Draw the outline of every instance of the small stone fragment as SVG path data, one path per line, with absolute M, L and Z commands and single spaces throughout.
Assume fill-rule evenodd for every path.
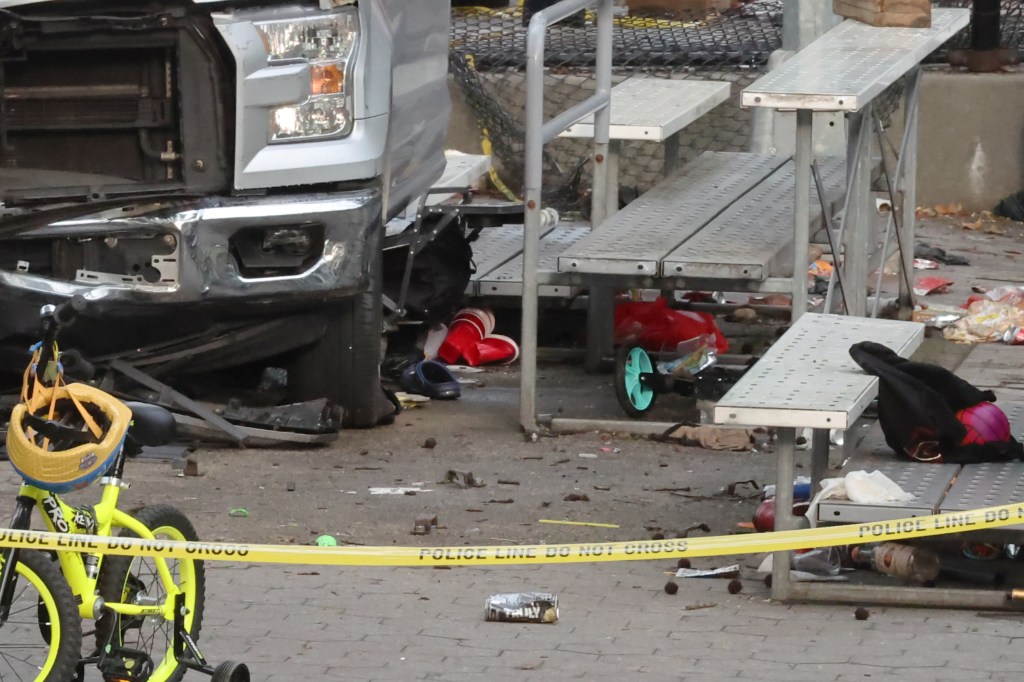
M 862 607 L 858 607 L 854 613 L 856 619 L 861 621 L 869 619 L 870 612 L 866 608 Z
M 668 581 L 664 587 L 664 591 L 672 596 L 678 592 L 678 584 L 673 581 Z
M 423 443 L 422 447 L 428 449 L 432 449 L 436 447 L 437 443 L 436 439 L 432 437 L 428 437 Z
M 729 582 L 728 587 L 728 592 L 731 594 L 737 594 L 742 591 L 742 583 L 738 580 L 734 579 Z

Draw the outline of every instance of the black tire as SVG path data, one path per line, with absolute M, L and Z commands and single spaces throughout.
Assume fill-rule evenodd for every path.
M 250 682 L 250 674 L 246 664 L 232 661 L 224 661 L 214 669 L 210 682 Z
M 146 643 L 151 647 L 147 652 L 153 659 L 154 670 L 149 682 L 179 682 L 188 669 L 175 661 L 173 649 L 173 621 L 164 621 L 157 626 L 143 618 L 123 618 L 111 612 L 105 612 L 97 623 L 96 632 L 97 647 L 102 650 L 113 632 L 113 644 L 131 649 L 146 649 Z M 140 594 L 164 596 L 153 558 L 109 555 L 103 559 L 98 582 L 99 594 L 106 602 L 130 602 Z M 186 628 L 193 640 L 197 641 L 201 629 L 205 598 L 205 574 L 203 561 L 188 559 L 166 561 L 180 588 L 184 579 L 191 578 L 192 588 L 186 591 L 186 605 L 191 601 L 190 613 L 186 617 Z M 155 505 L 141 510 L 135 517 L 159 537 L 178 540 L 197 541 L 197 535 L 189 519 L 178 510 L 168 505 Z M 131 531 L 124 529 L 119 535 L 126 537 L 138 537 Z
M 367 428 L 378 425 L 394 412 L 394 408 L 381 387 L 380 367 L 383 355 L 383 306 L 381 292 L 382 255 L 378 246 L 372 245 L 375 252 L 368 291 L 344 300 L 325 304 L 326 332 L 318 342 L 299 352 L 289 369 L 289 392 L 293 400 L 302 401 L 327 398 L 343 409 L 343 425 L 348 427 Z
M 632 362 L 638 357 L 642 358 L 645 362 L 644 371 L 649 371 L 648 366 L 653 364 L 647 352 L 638 346 L 620 346 L 616 352 L 614 386 L 616 397 L 620 406 L 629 417 L 635 419 L 642 418 L 655 404 L 657 397 L 657 392 L 648 387 L 642 389 L 642 396 L 636 395 L 637 387 L 635 374 L 641 369 L 632 366 Z
M 69 682 L 75 675 L 81 653 L 82 631 L 77 602 L 61 572 L 57 563 L 44 553 L 20 550 L 17 557 L 17 584 L 9 618 L 0 629 L 0 677 L 6 680 L 9 673 L 16 679 L 35 680 L 39 682 Z M 55 618 L 58 625 L 58 640 L 54 649 L 52 623 Z M 30 659 L 30 651 L 46 652 L 46 659 Z

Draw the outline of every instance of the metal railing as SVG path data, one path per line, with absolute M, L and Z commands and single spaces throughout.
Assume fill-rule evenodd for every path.
M 524 187 L 525 217 L 524 223 L 520 409 L 520 424 L 528 432 L 538 431 L 536 406 L 539 297 L 539 286 L 543 283 L 539 267 L 539 242 L 542 225 L 541 195 L 544 145 L 581 119 L 591 114 L 595 116 L 594 135 L 592 211 L 591 227 L 596 229 L 608 215 L 609 172 L 608 168 L 612 50 L 613 0 L 564 0 L 533 15 L 527 33 L 526 120 Z M 594 94 L 545 122 L 544 117 L 544 60 L 547 28 L 577 12 L 596 6 L 597 39 L 595 61 L 596 88 Z

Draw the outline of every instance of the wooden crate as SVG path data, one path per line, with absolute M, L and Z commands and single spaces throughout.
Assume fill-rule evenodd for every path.
M 856 20 L 873 26 L 890 27 L 929 28 L 931 24 L 931 0 L 833 0 L 833 12 L 838 15 Z

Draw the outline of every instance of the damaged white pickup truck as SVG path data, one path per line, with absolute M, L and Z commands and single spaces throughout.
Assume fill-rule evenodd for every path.
M 86 316 L 68 332 L 68 343 L 94 357 L 138 349 L 171 353 L 181 371 L 239 365 L 290 353 L 288 386 L 293 399 L 328 397 L 344 407 L 347 425 L 372 427 L 388 409 L 378 380 L 381 355 L 381 246 L 385 224 L 442 175 L 449 106 L 447 83 L 449 0 L 261 0 L 0 0 L 0 346 L 20 349 L 36 335 L 39 305 L 80 295 L 88 301 Z

